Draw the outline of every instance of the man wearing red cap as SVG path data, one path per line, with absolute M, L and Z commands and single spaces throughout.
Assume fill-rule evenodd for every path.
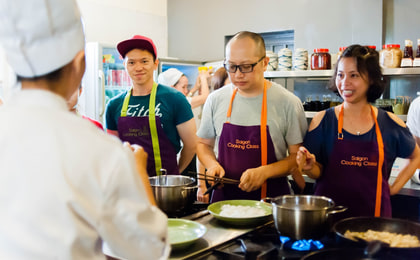
M 156 46 L 151 39 L 140 35 L 136 35 L 130 39 L 120 42 L 117 46 L 118 51 L 124 59 L 124 64 L 133 84 L 131 89 L 111 100 L 107 106 L 106 113 L 106 124 L 107 132 L 115 135 L 124 141 L 143 146 L 149 155 L 147 169 L 150 176 L 160 175 L 160 169 L 166 169 L 168 174 L 178 174 L 184 170 L 193 157 L 196 151 L 196 128 L 190 104 L 182 93 L 172 88 L 154 83 L 153 75 L 158 66 Z M 179 164 L 177 160 L 177 154 L 180 150 Z M 181 149 L 181 139 L 184 147 Z

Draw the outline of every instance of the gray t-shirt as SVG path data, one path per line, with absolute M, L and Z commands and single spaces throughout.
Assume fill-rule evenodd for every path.
M 287 156 L 287 146 L 302 143 L 307 130 L 307 122 L 300 99 L 280 85 L 276 83 L 272 82 L 272 86 L 267 91 L 267 123 L 272 140 L 275 148 L 276 157 L 279 161 Z M 227 119 L 227 112 L 234 87 L 231 83 L 211 93 L 208 97 L 204 106 L 202 114 L 201 124 L 197 134 L 200 138 L 211 139 L 215 138 L 215 150 L 217 155 L 218 144 L 223 125 Z M 255 97 L 244 97 L 237 93 L 233 103 L 230 123 L 243 126 L 260 125 L 263 94 Z

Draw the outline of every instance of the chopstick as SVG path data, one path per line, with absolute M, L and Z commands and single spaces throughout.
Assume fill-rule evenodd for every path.
M 221 177 L 211 176 L 204 174 L 198 173 L 196 174 L 200 177 L 196 178 L 202 180 L 215 181 L 215 182 L 219 181 L 224 184 L 239 184 L 240 182 L 239 180 L 227 178 L 225 177 Z
M 187 172 L 192 175 L 190 176 L 196 175 L 194 177 L 200 180 L 204 180 L 218 182 L 225 184 L 239 184 L 240 182 L 239 180 L 227 178 L 225 177 L 220 177 L 212 176 L 200 173 L 192 172 Z

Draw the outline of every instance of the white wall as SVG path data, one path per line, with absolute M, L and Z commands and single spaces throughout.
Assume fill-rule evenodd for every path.
M 338 47 L 356 43 L 380 46 L 382 39 L 382 0 L 342 0 L 338 1 L 330 0 L 266 0 L 262 1 L 252 0 L 215 0 L 206 2 L 194 0 L 168 0 L 168 26 L 169 56 L 192 60 L 199 60 L 206 61 L 224 59 L 224 36 L 234 34 L 239 31 L 244 30 L 259 32 L 268 32 L 289 29 L 295 29 L 295 48 L 301 47 L 307 49 L 311 52 L 315 48 L 329 48 L 332 53 L 338 51 Z
M 404 40 L 409 39 L 413 41 L 413 49 L 416 50 L 417 46 L 417 39 L 420 39 L 420 1 L 416 0 L 384 0 L 384 4 L 385 8 L 384 12 L 385 20 L 385 25 L 386 31 L 384 39 L 386 44 L 400 44 L 402 49 L 404 47 Z
M 82 14 L 85 26 L 86 41 L 94 41 L 113 46 L 122 40 L 128 39 L 136 34 L 144 35 L 152 38 L 156 45 L 158 50 L 158 57 L 167 56 L 168 51 L 167 0 L 77 0 Z

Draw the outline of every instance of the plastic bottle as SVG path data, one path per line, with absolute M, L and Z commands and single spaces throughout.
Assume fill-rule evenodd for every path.
M 418 45 L 416 54 L 416 58 L 414 59 L 413 66 L 418 67 L 420 67 L 420 39 L 418 39 L 417 42 Z
M 413 54 L 412 41 L 410 40 L 405 40 L 405 44 L 404 53 L 401 63 L 401 67 L 412 67 L 413 65 Z

